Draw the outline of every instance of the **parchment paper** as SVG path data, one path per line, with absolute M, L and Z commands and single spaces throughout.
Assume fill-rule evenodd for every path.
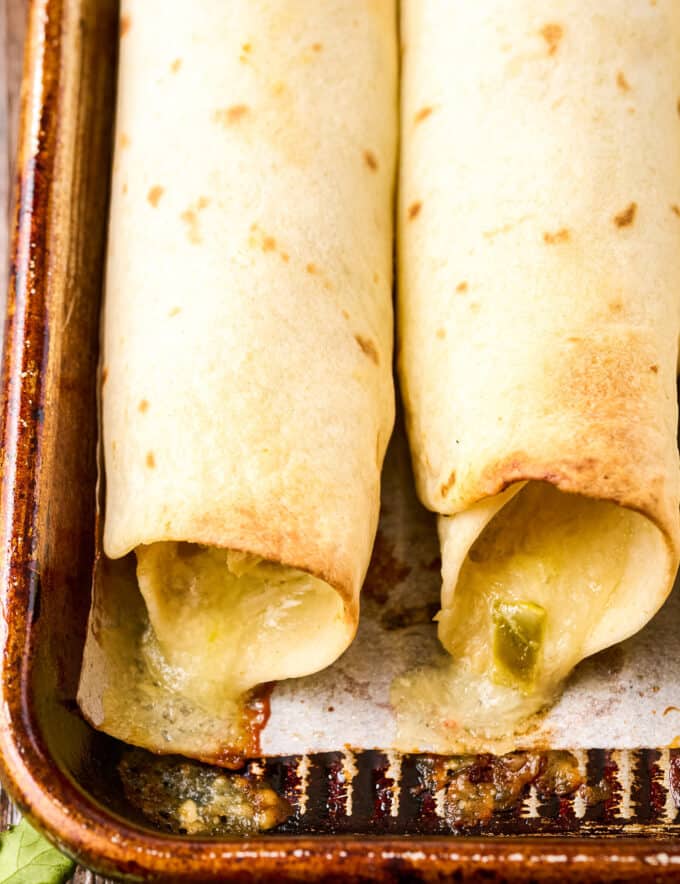
M 585 661 L 574 672 L 559 703 L 541 717 L 530 732 L 497 746 L 473 740 L 462 746 L 460 734 L 448 747 L 424 739 L 420 745 L 401 745 L 396 720 L 388 699 L 392 679 L 443 654 L 436 637 L 436 626 L 431 619 L 439 607 L 440 567 L 435 518 L 417 502 L 403 429 L 398 427 L 390 446 L 383 476 L 382 513 L 372 564 L 363 590 L 360 628 L 353 645 L 333 666 L 314 676 L 278 683 L 271 697 L 271 717 L 262 734 L 261 747 L 266 756 L 339 750 L 346 746 L 358 749 L 398 749 L 404 751 L 484 751 L 536 746 L 554 748 L 622 748 L 680 746 L 680 595 L 677 587 L 663 609 L 644 630 L 626 642 Z

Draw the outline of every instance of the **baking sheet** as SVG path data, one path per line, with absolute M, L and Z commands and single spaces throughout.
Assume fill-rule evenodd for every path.
M 357 749 L 395 749 L 420 752 L 507 751 L 513 748 L 585 748 L 606 746 L 615 749 L 680 746 L 680 592 L 677 588 L 654 620 L 638 635 L 583 662 L 574 672 L 560 701 L 536 722 L 530 732 L 510 740 L 486 742 L 459 734 L 425 734 L 419 745 L 403 744 L 389 698 L 393 678 L 444 657 L 431 618 L 438 608 L 440 586 L 439 551 L 435 520 L 416 500 L 404 431 L 398 427 L 391 443 L 384 470 L 381 520 L 372 563 L 362 595 L 362 610 L 358 635 L 349 650 L 331 667 L 316 675 L 277 684 L 271 697 L 271 717 L 261 736 L 262 754 L 271 755 L 334 751 L 347 745 Z

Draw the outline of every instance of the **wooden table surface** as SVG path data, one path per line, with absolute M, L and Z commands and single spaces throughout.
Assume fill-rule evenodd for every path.
M 0 265 L 2 272 L 0 279 L 0 310 L 4 317 L 9 265 L 9 226 L 14 176 L 14 158 L 18 129 L 20 83 L 21 79 L 23 47 L 28 0 L 0 0 L 0 94 Z M 0 786 L 0 830 L 17 821 L 20 816 Z M 80 867 L 72 879 L 72 884 L 108 884 L 109 880 L 96 875 Z M 2 346 L 0 335 L 0 354 Z

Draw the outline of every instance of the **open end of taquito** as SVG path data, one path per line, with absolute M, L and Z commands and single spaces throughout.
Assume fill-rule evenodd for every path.
M 517 723 L 554 699 L 563 680 L 580 660 L 634 634 L 653 616 L 668 595 L 675 568 L 674 555 L 662 531 L 648 516 L 612 502 L 562 491 L 546 481 L 517 482 L 498 495 L 482 500 L 460 514 L 438 518 L 443 562 L 442 609 L 438 616 L 440 641 L 453 657 L 458 724 L 489 736 L 511 732 Z
M 259 685 L 312 672 L 325 667 L 344 651 L 355 633 L 357 618 L 353 605 L 325 581 L 302 570 L 267 561 L 252 554 L 183 542 L 161 542 L 137 547 L 133 554 L 114 560 L 100 552 L 95 563 L 92 604 L 78 698 L 83 713 L 93 725 L 129 743 L 158 752 L 177 753 L 228 766 L 239 766 L 244 758 L 259 752 L 259 733 L 268 716 Z
M 347 616 L 341 595 L 326 582 L 303 571 L 266 561 L 247 553 L 182 542 L 161 542 L 137 547 L 137 580 L 147 608 L 150 623 L 143 640 L 143 652 L 149 667 L 160 678 L 170 678 L 180 692 L 194 697 L 208 710 L 220 715 L 226 701 L 262 683 L 305 675 L 331 664 L 350 643 L 355 629 L 354 618 Z

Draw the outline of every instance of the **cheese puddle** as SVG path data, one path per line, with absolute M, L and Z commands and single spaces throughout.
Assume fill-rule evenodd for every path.
M 556 699 L 564 679 L 581 659 L 609 643 L 601 635 L 625 632 L 625 623 L 615 622 L 603 630 L 604 621 L 625 618 L 631 588 L 639 586 L 641 550 L 658 541 L 658 529 L 643 516 L 614 504 L 564 493 L 545 482 L 528 482 L 498 511 L 467 551 L 450 604 L 437 614 L 440 641 L 449 654 L 442 653 L 435 662 L 394 681 L 390 698 L 397 712 L 400 748 L 422 747 L 424 740 L 438 751 L 452 751 L 461 741 L 469 745 L 469 736 L 492 740 L 505 738 L 530 725 L 531 716 Z
M 327 583 L 303 571 L 268 562 L 246 553 L 179 542 L 161 542 L 137 548 L 137 579 L 148 610 L 149 624 L 143 639 L 143 653 L 150 671 L 180 694 L 190 697 L 207 711 L 219 715 L 228 701 L 263 683 L 303 675 L 326 666 L 341 653 L 347 641 L 343 598 Z

